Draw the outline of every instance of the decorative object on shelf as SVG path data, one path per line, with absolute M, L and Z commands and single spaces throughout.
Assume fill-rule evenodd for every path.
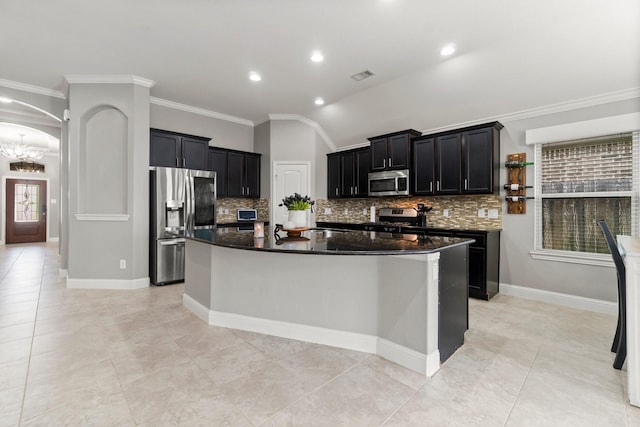
M 15 160 L 30 161 L 41 159 L 46 151 L 26 144 L 23 142 L 24 134 L 19 134 L 21 142 L 12 144 L 7 143 L 0 146 L 0 152 L 4 157 Z
M 312 210 L 315 203 L 309 196 L 303 196 L 298 193 L 293 193 L 295 194 L 284 198 L 279 206 L 285 206 L 288 210 L 288 222 L 294 223 L 292 228 L 289 224 L 285 224 L 285 228 L 290 229 L 305 227 L 307 226 L 307 210 L 311 209 Z
M 518 153 L 507 155 L 507 160 L 504 165 L 508 170 L 507 183 L 504 187 L 507 191 L 505 198 L 507 202 L 507 212 L 511 214 L 522 214 L 526 213 L 526 200 L 534 198 L 526 196 L 526 189 L 533 186 L 526 186 L 526 167 L 534 164 L 526 161 L 526 153 Z

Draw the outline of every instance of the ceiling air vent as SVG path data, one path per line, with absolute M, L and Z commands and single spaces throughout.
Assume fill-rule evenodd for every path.
M 351 76 L 351 78 L 357 81 L 361 81 L 365 79 L 375 75 L 375 73 L 369 70 L 366 70 L 355 74 Z

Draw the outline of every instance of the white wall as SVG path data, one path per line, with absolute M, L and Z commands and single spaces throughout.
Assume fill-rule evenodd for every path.
M 254 130 L 252 126 L 232 122 L 163 106 L 152 104 L 150 106 L 150 127 L 204 137 L 211 138 L 210 146 L 252 152 L 254 148 L 253 143 Z

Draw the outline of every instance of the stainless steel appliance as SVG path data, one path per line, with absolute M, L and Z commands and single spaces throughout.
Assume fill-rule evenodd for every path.
M 157 167 L 150 170 L 150 259 L 149 271 L 151 283 L 158 285 L 162 285 L 184 281 L 184 238 L 180 236 L 194 229 L 211 229 L 216 227 L 216 176 L 215 172 L 172 168 Z
M 388 196 L 409 195 L 409 172 L 408 168 L 403 170 L 397 170 L 377 172 L 372 172 L 368 174 L 368 196 Z
M 398 208 L 392 207 L 384 208 L 380 208 L 377 215 L 378 221 L 365 224 L 365 230 L 370 231 L 375 231 L 393 233 L 399 233 L 424 232 L 426 227 L 426 213 L 433 209 L 430 207 L 426 207 L 421 203 L 418 209 L 412 208 Z

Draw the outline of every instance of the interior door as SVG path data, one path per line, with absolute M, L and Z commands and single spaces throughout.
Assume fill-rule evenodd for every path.
M 6 243 L 17 243 L 40 242 L 46 241 L 46 181 L 36 180 L 14 179 L 6 179 Z
M 309 171 L 310 167 L 308 163 L 293 164 L 289 163 L 277 163 L 276 161 L 274 171 L 274 194 L 272 202 L 272 224 L 284 224 L 288 219 L 288 212 L 286 207 L 282 206 L 277 206 L 282 202 L 282 198 L 298 193 L 303 196 L 307 195 L 311 196 L 309 184 Z M 309 217 L 306 222 L 309 223 Z

